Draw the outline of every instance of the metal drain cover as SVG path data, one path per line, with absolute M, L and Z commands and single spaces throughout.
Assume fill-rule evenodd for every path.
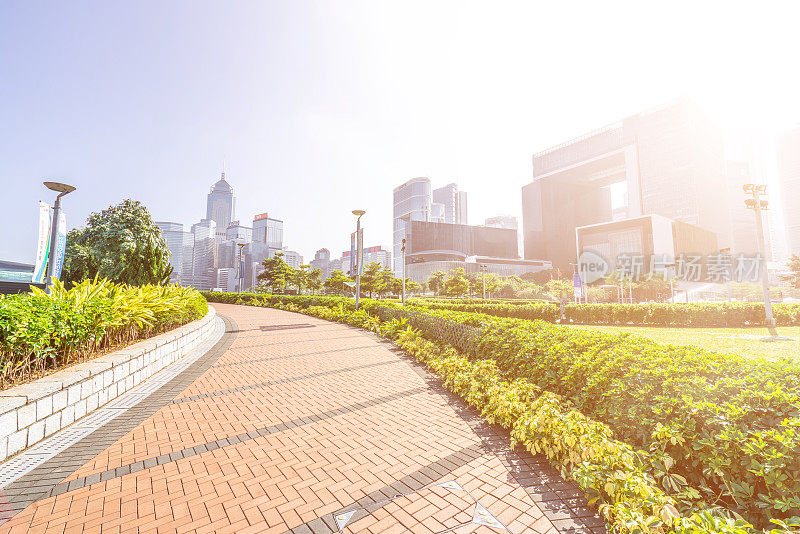
M 475 529 L 486 528 L 509 532 L 503 523 L 499 520 L 469 492 L 454 480 L 435 484 L 379 501 L 333 513 L 339 533 L 375 532 L 401 524 L 406 530 L 420 533 L 441 534 L 452 531 L 467 532 L 466 528 L 471 527 Z

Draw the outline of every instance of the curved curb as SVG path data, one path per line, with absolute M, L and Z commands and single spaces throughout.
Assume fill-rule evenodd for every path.
M 142 394 L 133 391 L 146 390 L 151 378 L 169 366 L 178 362 L 216 334 L 218 327 L 215 309 L 209 305 L 209 311 L 203 318 L 116 351 L 54 373 L 35 381 L 0 391 L 0 463 L 0 488 L 22 474 L 15 455 L 46 455 L 50 449 L 45 441 L 50 442 L 65 430 L 70 429 L 91 427 L 99 409 L 109 409 L 120 402 L 122 396 L 138 395 L 142 399 Z

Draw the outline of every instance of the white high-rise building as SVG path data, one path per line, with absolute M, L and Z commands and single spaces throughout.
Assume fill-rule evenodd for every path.
M 402 241 L 406 235 L 406 227 L 410 221 L 446 222 L 445 204 L 434 202 L 430 179 L 425 176 L 411 179 L 393 190 L 393 242 L 394 272 L 396 276 L 400 276 L 402 271 Z
M 225 178 L 225 174 L 223 171 L 221 177 L 212 187 L 207 197 L 207 208 L 206 219 L 214 221 L 216 225 L 215 238 L 217 242 L 222 242 L 225 238 L 225 232 L 234 217 L 234 210 L 235 202 L 232 188 Z

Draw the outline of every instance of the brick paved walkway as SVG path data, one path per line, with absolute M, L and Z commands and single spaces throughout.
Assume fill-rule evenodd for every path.
M 215 305 L 226 321 L 228 331 L 216 347 L 182 374 L 123 415 L 9 486 L 1 494 L 16 512 L 0 532 L 326 532 L 401 532 L 576 532 L 597 534 L 605 531 L 601 520 L 587 508 L 579 490 L 564 481 L 542 458 L 508 450 L 508 435 L 486 424 L 455 397 L 442 390 L 438 380 L 390 344 L 366 332 L 299 314 L 253 307 Z

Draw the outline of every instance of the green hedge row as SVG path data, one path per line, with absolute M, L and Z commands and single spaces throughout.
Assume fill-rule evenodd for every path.
M 599 504 L 613 531 L 636 533 L 752 533 L 752 528 L 719 507 L 729 504 L 762 528 L 768 528 L 768 518 L 779 525 L 771 534 L 794 532 L 800 525 L 797 502 L 798 445 L 797 402 L 797 366 L 778 365 L 755 377 L 745 376 L 754 370 L 752 365 L 736 374 L 736 360 L 715 364 L 701 351 L 660 346 L 624 335 L 614 336 L 576 331 L 539 322 L 504 320 L 453 311 L 429 312 L 452 319 L 460 316 L 487 329 L 479 347 L 484 359 L 468 359 L 423 340 L 401 322 L 382 323 L 365 309 L 355 311 L 343 302 L 318 307 L 292 297 L 273 300 L 252 300 L 252 304 L 278 307 L 364 327 L 392 338 L 443 377 L 446 385 L 492 420 L 511 430 L 513 438 L 531 451 L 544 453 L 586 491 L 591 500 Z M 691 477 L 694 473 L 729 489 L 718 494 Z M 637 450 L 615 438 L 647 446 L 645 450 Z M 609 420 L 608 426 L 586 415 Z M 749 481 L 759 488 L 746 489 Z
M 411 299 L 408 304 L 432 310 L 448 310 L 475 313 L 480 313 L 500 317 L 516 318 L 530 320 L 542 320 L 550 322 L 557 322 L 561 314 L 558 304 L 539 301 L 529 301 L 520 303 L 500 302 L 495 301 L 463 302 L 455 300 L 451 301 L 442 301 Z
M 564 306 L 564 319 L 568 322 L 583 324 L 672 326 L 679 327 L 739 327 L 763 325 L 765 320 L 764 304 L 757 303 L 720 302 L 721 303 L 682 303 L 604 304 L 568 304 Z M 800 325 L 800 304 L 773 304 L 773 313 L 778 325 Z
M 32 293 L 0 297 L 0 384 L 4 385 L 47 368 L 57 367 L 71 358 L 88 356 L 110 346 L 128 343 L 204 316 L 208 310 L 206 300 L 194 289 L 175 286 L 148 286 L 134 287 L 114 284 L 106 280 L 98 281 L 86 280 L 67 291 L 58 281 L 49 295 L 35 287 Z

